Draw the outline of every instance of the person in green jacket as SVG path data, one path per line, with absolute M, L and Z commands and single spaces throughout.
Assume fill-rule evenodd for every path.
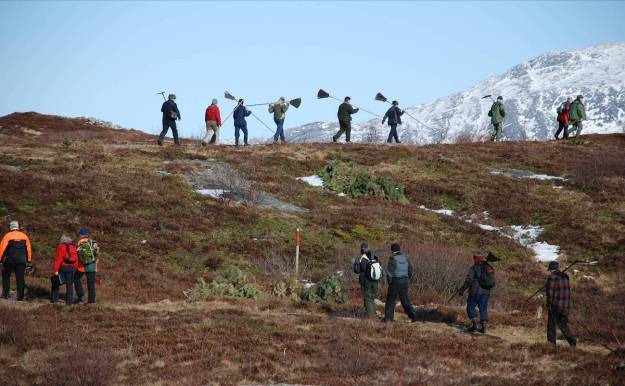
M 351 104 L 351 98 L 348 96 L 344 98 L 344 102 L 339 106 L 337 115 L 339 122 L 339 130 L 333 137 L 333 142 L 337 142 L 338 139 L 345 133 L 346 138 L 346 142 L 349 143 L 351 134 L 351 115 L 356 113 L 360 110 L 358 108 L 354 108 Z
M 491 141 L 501 141 L 501 134 L 503 127 L 505 112 L 503 104 L 503 96 L 498 96 L 496 101 L 492 105 L 488 115 L 491 119 L 491 123 L 493 124 L 494 131 L 491 137 Z
M 572 102 L 569 110 L 569 114 L 570 120 L 573 126 L 573 130 L 575 131 L 575 137 L 579 136 L 583 128 L 582 120 L 586 120 L 586 115 L 583 100 L 584 99 L 582 95 L 578 95 L 574 101 Z
M 285 118 L 285 114 L 288 109 L 289 105 L 286 101 L 285 97 L 281 97 L 275 103 L 269 104 L 268 111 L 274 114 L 274 121 L 277 127 L 276 132 L 274 136 L 274 143 L 277 143 L 279 137 L 281 142 L 286 143 L 285 138 L 284 131 L 283 127 Z

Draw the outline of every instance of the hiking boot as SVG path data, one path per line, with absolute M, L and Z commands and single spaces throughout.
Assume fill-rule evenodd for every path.
M 181 143 L 179 142 L 175 142 L 175 146 L 181 146 Z
M 201 142 L 201 146 L 206 147 L 207 145 L 207 143 L 203 141 Z
M 472 333 L 473 332 L 477 330 L 477 323 L 475 319 L 472 319 L 471 322 L 471 324 L 466 328 L 466 332 Z
M 74 304 L 79 304 L 83 303 L 83 299 L 82 298 L 78 298 L 74 300 L 73 303 Z
M 250 146 L 250 144 L 249 143 L 245 143 L 244 146 Z
M 478 330 L 479 333 L 486 334 L 487 330 L 488 322 L 486 321 L 481 321 L 480 324 L 480 328 Z
M 332 139 L 333 143 L 336 143 L 337 142 L 337 138 L 333 136 Z
M 157 140 L 158 147 L 159 146 L 163 146 L 163 142 L 159 139 L 160 140 Z
M 576 339 L 574 338 L 570 338 L 572 339 L 568 340 L 569 345 L 574 348 L 576 347 Z

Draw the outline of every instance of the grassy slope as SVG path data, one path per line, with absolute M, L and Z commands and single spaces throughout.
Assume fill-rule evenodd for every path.
M 20 383 L 54 376 L 42 363 L 48 358 L 55 364 L 66 354 L 46 332 L 60 335 L 72 320 L 84 321 L 69 346 L 86 341 L 96 348 L 83 354 L 100 362 L 101 379 L 116 382 L 150 382 L 157 379 L 207 382 L 282 381 L 308 383 L 360 383 L 372 376 L 378 381 L 408 381 L 514 383 L 520 373 L 533 374 L 526 381 L 540 383 L 559 375 L 591 382 L 597 379 L 615 380 L 624 375 L 611 367 L 623 354 L 599 357 L 580 350 L 551 353 L 540 343 L 544 321 L 534 318 L 539 301 L 527 304 L 522 299 L 545 279 L 544 266 L 534 262 L 530 251 L 507 239 L 454 219 L 421 210 L 417 207 L 451 208 L 464 215 L 488 211 L 495 225 L 530 224 L 545 226 L 544 241 L 562 246 L 563 260 L 600 259 L 600 264 L 573 276 L 575 295 L 574 326 L 585 341 L 607 345 L 622 335 L 624 289 L 625 227 L 625 136 L 587 136 L 575 143 L 519 143 L 443 145 L 420 147 L 316 145 L 261 146 L 239 149 L 226 147 L 202 149 L 192 145 L 177 149 L 142 145 L 153 139 L 136 132 L 119 132 L 61 119 L 30 114 L 0 118 L 2 141 L 0 164 L 22 167 L 20 174 L 0 169 L 0 215 L 22 220 L 32 237 L 39 273 L 28 281 L 31 296 L 44 299 L 47 295 L 52 253 L 61 232 L 74 232 L 81 223 L 90 226 L 103 248 L 101 305 L 88 310 L 23 304 L 10 314 L 3 303 L 1 324 L 26 324 L 28 333 L 13 329 L 0 330 L 1 360 L 10 360 L 14 370 Z M 400 323 L 391 327 L 366 324 L 371 336 L 355 337 L 362 322 L 347 316 L 355 315 L 360 303 L 354 278 L 345 279 L 351 301 L 346 306 L 322 308 L 267 298 L 258 302 L 226 301 L 193 306 L 141 305 L 166 299 L 182 301 L 182 290 L 190 287 L 199 275 L 209 279 L 227 264 L 234 263 L 247 270 L 266 291 L 291 259 L 294 227 L 304 229 L 302 252 L 306 275 L 314 280 L 337 270 L 346 270 L 360 239 L 381 246 L 398 239 L 415 251 L 425 243 L 443 248 L 456 247 L 470 255 L 472 249 L 491 250 L 504 258 L 498 269 L 500 279 L 494 303 L 493 333 L 507 336 L 505 341 L 490 342 L 457 335 L 454 329 L 438 322 L 418 328 Z M 156 170 L 181 171 L 166 160 L 214 159 L 229 162 L 262 189 L 311 211 L 300 215 L 229 205 L 196 195 L 180 175 L 161 177 Z M 295 177 L 314 174 L 325 164 L 337 158 L 368 166 L 372 172 L 405 182 L 409 206 L 372 199 L 351 200 L 294 181 Z M 512 167 L 568 177 L 562 190 L 553 189 L 551 182 L 515 179 L 489 173 L 495 167 Z M 384 366 L 386 356 L 404 353 L 412 360 Z M 442 295 L 418 293 L 412 299 L 442 303 Z M 439 307 L 445 315 L 462 315 L 461 307 Z M 525 339 L 514 339 L 510 327 L 525 331 Z M 117 377 L 107 378 L 112 363 L 118 365 Z M 26 134 L 21 127 L 39 130 L 41 135 Z M 295 311 L 306 316 L 288 316 Z M 553 364 L 555 372 L 545 370 Z

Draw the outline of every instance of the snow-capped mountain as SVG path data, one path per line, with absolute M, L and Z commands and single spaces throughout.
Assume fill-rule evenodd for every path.
M 505 139 L 518 140 L 543 140 L 551 138 L 557 126 L 555 109 L 569 96 L 584 95 L 588 120 L 585 124 L 583 133 L 625 133 L 625 43 L 603 45 L 571 51 L 550 53 L 518 65 L 503 74 L 486 79 L 470 89 L 421 105 L 407 108 L 406 112 L 416 119 L 406 115 L 402 116 L 403 124 L 398 129 L 400 140 L 406 143 L 449 143 L 461 140 L 480 140 L 488 137 L 491 129 L 487 114 L 493 102 L 482 97 L 491 93 L 494 98 L 502 94 L 507 113 L 503 133 Z M 328 142 L 339 126 L 337 122 L 316 122 L 286 130 L 287 141 L 295 142 Z M 389 130 L 388 126 L 382 126 L 379 118 L 364 123 L 352 125 L 352 142 L 384 142 Z

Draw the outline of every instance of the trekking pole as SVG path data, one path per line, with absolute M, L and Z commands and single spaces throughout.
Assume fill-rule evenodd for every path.
M 318 92 L 317 97 L 319 99 L 330 98 L 340 102 L 343 103 L 344 101 L 332 96 L 328 93 L 322 89 L 321 88 Z M 353 105 L 353 107 L 368 113 L 376 117 L 381 118 L 381 116 L 375 113 L 360 107 Z
M 563 270 L 560 272 L 564 273 L 572 267 L 578 264 L 584 264 L 593 265 L 597 264 L 597 261 L 586 262 L 581 260 L 576 260 Z M 544 290 L 546 285 L 543 285 L 537 290 L 529 297 L 525 300 L 527 301 L 531 300 L 531 299 L 543 290 Z

